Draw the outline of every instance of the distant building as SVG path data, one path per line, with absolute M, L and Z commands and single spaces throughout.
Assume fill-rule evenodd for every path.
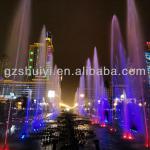
M 3 79 L 4 77 L 4 72 L 5 68 L 8 68 L 8 58 L 5 56 L 1 56 L 0 59 L 0 79 Z
M 40 91 L 40 95 L 39 98 L 41 99 L 47 95 L 47 89 L 52 90 L 54 89 L 52 79 L 39 77 L 40 76 L 35 76 L 31 74 L 30 76 L 27 76 L 27 80 L 20 81 L 9 79 L 5 80 L 3 77 L 0 81 L 0 96 L 4 97 L 7 99 L 12 99 L 11 92 L 12 94 L 12 90 L 14 95 L 15 95 L 14 100 L 15 98 L 15 97 L 28 96 L 29 96 L 30 91 L 32 92 L 31 94 L 33 99 L 37 98 L 38 93 L 36 92 Z M 39 65 L 39 61 L 41 46 L 42 43 L 34 43 L 30 45 L 29 45 L 28 64 L 27 68 L 32 70 L 33 69 L 38 69 Z M 42 59 L 46 62 L 44 62 L 44 68 L 53 68 L 53 52 L 54 50 L 52 42 L 52 37 L 50 33 L 48 31 L 45 36 L 45 45 L 46 49 L 45 50 L 45 58 Z M 7 59 L 5 58 L 1 59 L 0 60 L 0 75 L 3 76 L 3 70 L 6 68 L 7 64 Z

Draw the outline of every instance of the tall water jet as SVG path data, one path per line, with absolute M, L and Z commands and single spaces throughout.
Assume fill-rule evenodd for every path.
M 139 19 L 136 8 L 134 0 L 128 0 L 127 3 L 127 10 L 128 8 L 127 15 L 127 45 L 129 60 L 129 67 L 137 69 L 140 68 L 144 68 L 145 70 L 144 63 L 144 54 L 143 49 L 144 51 L 143 42 L 144 44 L 143 39 L 140 24 Z M 131 77 L 130 83 L 132 87 L 132 91 L 130 92 L 131 96 L 132 97 L 137 99 L 138 100 L 144 99 L 144 91 L 143 76 L 139 75 L 136 75 Z
M 96 115 L 100 117 L 98 114 L 98 104 L 97 106 L 98 102 L 98 101 L 100 97 L 100 76 L 96 73 L 95 73 L 93 79 L 93 87 L 94 91 L 93 89 L 94 93 L 94 107 L 96 111 Z M 99 67 L 98 58 L 97 54 L 97 50 L 95 46 L 94 50 L 93 63 L 93 68 L 95 71 L 96 72 L 98 71 Z
M 108 98 L 104 82 L 104 78 L 101 74 L 100 79 L 100 89 L 99 94 L 100 92 L 100 97 L 98 101 L 98 106 L 99 104 L 98 108 L 100 117 L 100 120 L 101 124 L 109 123 L 107 122 L 110 121 L 110 111 L 109 113 L 108 108 L 110 108 L 108 100 Z M 101 67 L 100 69 L 102 69 Z
M 111 30 L 111 68 L 117 70 L 117 73 L 121 73 L 122 70 L 127 67 L 127 62 L 125 54 L 125 49 L 123 43 L 122 37 L 120 29 L 120 26 L 116 15 L 114 15 L 112 19 Z M 120 98 L 120 97 L 123 92 L 124 88 L 129 89 L 125 87 L 128 85 L 125 85 L 125 76 L 124 76 L 121 74 L 113 76 L 112 77 L 112 82 L 113 94 L 113 98 Z M 123 84 L 123 88 L 122 86 Z
M 8 57 L 10 65 L 11 63 L 11 68 L 15 68 L 16 69 L 20 68 L 24 69 L 27 64 L 27 63 L 28 49 L 29 32 L 30 26 L 30 19 L 31 1 L 29 0 L 21 0 L 21 1 L 17 8 L 16 13 L 13 19 L 12 25 L 10 31 L 10 35 L 8 39 L 6 50 L 6 54 Z M 7 126 L 6 130 L 5 145 L 7 144 L 7 137 L 10 118 L 8 117 Z M 13 76 L 13 78 L 11 79 L 18 80 L 23 80 L 23 76 Z M 10 107 L 8 116 L 11 112 L 11 101 L 10 103 Z M 12 92 L 14 92 L 14 86 L 12 89 Z
M 79 106 L 80 108 L 79 97 L 79 90 L 78 87 L 75 93 L 75 103 L 76 107 L 75 112 L 76 110 L 77 114 L 80 114 L 79 109 L 80 111 Z
M 144 59 L 144 54 L 143 49 L 144 51 L 143 44 L 143 39 L 140 24 L 139 18 L 135 4 L 135 1 L 133 0 L 128 0 L 127 3 L 127 40 L 127 44 L 129 59 L 129 68 L 133 68 L 137 69 L 141 68 L 142 69 L 144 68 L 145 70 Z M 139 102 L 141 101 L 144 102 L 144 84 L 145 76 L 140 75 L 136 75 L 131 77 L 130 78 L 130 82 L 132 89 L 131 93 L 131 97 L 136 98 L 138 103 Z M 143 132 L 143 125 L 145 128 L 145 140 L 146 145 L 149 145 L 149 138 L 147 124 L 146 114 L 145 110 L 145 106 L 143 106 L 143 112 L 140 111 L 140 116 L 142 117 L 143 115 L 143 121 L 137 119 L 136 121 L 140 126 L 140 131 Z
M 59 112 L 59 104 L 61 100 L 61 89 L 60 80 L 60 76 L 58 74 L 58 69 L 56 65 L 55 65 L 54 69 L 53 80 L 53 84 L 52 88 L 55 92 L 55 97 L 53 101 L 52 102 L 52 108 L 54 109 L 54 113 L 58 114 Z
M 120 26 L 116 15 L 114 15 L 112 19 L 111 30 L 111 69 L 116 69 L 119 74 L 119 75 L 112 76 L 112 89 L 113 99 L 117 100 L 120 99 L 122 94 L 125 95 L 130 91 L 129 80 L 128 81 L 128 76 L 126 76 L 122 74 L 122 70 L 125 68 L 127 68 L 127 59 L 125 55 L 125 49 L 123 43 L 122 34 L 121 36 Z M 129 129 L 128 118 L 130 116 L 127 116 L 128 114 L 126 98 L 128 97 L 124 96 L 123 101 L 120 105 L 122 106 L 121 109 L 122 114 L 119 114 L 118 118 L 120 118 L 120 122 L 124 121 L 123 122 L 124 126 L 124 133 L 129 132 L 130 128 Z M 115 103 L 117 104 L 118 102 L 116 101 Z M 118 113 L 117 111 L 116 109 L 116 113 Z
M 43 91 L 42 87 L 43 89 L 43 82 L 42 83 L 43 79 L 43 75 L 44 76 L 43 72 L 39 74 L 39 71 L 38 73 L 35 77 L 36 83 L 36 97 L 35 102 L 36 100 L 36 106 L 35 110 L 34 117 L 32 124 L 33 128 L 38 128 L 40 127 L 42 122 L 43 122 L 43 106 L 41 105 L 39 105 L 45 103 L 45 92 L 41 92 Z M 41 69 L 45 69 L 46 61 L 46 29 L 44 25 L 41 32 L 39 47 L 38 54 L 39 57 L 37 59 L 37 64 L 36 68 L 33 68 L 36 70 Z M 45 84 L 44 86 L 46 87 L 46 83 L 44 83 Z
M 81 115 L 85 115 L 84 109 L 85 103 L 85 76 L 82 74 L 80 77 L 79 90 L 78 88 L 79 92 L 78 90 L 79 96 L 79 101 L 78 99 L 79 103 L 79 114 Z
M 31 1 L 29 0 L 21 0 L 21 1 L 17 9 L 15 16 L 11 25 L 10 35 L 8 41 L 6 49 L 7 51 L 7 55 L 8 57 L 12 68 L 16 68 L 16 69 L 20 68 L 24 68 L 27 64 L 28 48 L 29 33 L 30 25 L 30 20 L 31 12 L 30 14 L 31 6 Z M 18 80 L 23 79 L 20 77 L 16 77 L 20 79 Z M 15 75 L 14 78 L 15 80 Z
M 86 92 L 87 90 L 87 94 L 88 102 L 92 104 L 92 96 L 91 98 L 92 94 L 91 96 L 92 92 L 92 82 L 91 84 L 92 80 L 91 69 L 91 62 L 89 58 L 87 60 L 86 66 L 87 72 L 86 81 L 87 85 L 86 83 L 87 88 Z

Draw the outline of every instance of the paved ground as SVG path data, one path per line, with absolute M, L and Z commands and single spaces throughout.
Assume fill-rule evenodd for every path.
M 101 149 L 96 148 L 95 144 L 92 149 L 93 141 L 88 141 L 88 142 L 87 146 L 83 147 L 79 147 L 79 150 L 146 150 L 143 146 L 142 144 L 137 143 L 134 141 L 131 142 L 123 140 L 118 132 L 114 134 L 110 133 L 108 129 L 107 128 L 103 128 L 94 126 L 92 127 L 96 135 L 96 139 L 98 139 L 99 143 L 99 148 Z M 18 140 L 11 138 L 9 140 L 9 149 L 7 150 L 52 150 L 52 148 L 53 147 L 49 146 L 42 148 L 40 142 L 41 141 L 27 140 Z M 66 120 L 68 121 L 67 125 L 67 131 L 68 135 L 66 137 L 68 142 L 75 144 L 74 140 L 74 136 L 71 131 L 72 129 L 73 131 L 72 123 L 70 122 L 70 118 Z M 71 149 L 69 146 L 69 149 L 58 149 L 58 148 L 55 150 L 78 150 L 74 145 Z M 3 141 L 1 138 L 1 142 L 0 146 L 1 146 Z M 0 150 L 2 150 L 1 147 L 0 148 Z
M 98 139 L 99 139 L 100 150 L 145 150 L 145 149 L 142 144 L 136 143 L 135 141 L 131 141 L 131 142 L 123 140 L 119 134 L 118 133 L 114 134 L 109 133 L 107 129 L 105 128 L 99 128 L 95 127 L 96 134 Z

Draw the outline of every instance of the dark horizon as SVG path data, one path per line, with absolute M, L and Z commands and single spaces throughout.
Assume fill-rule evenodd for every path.
M 110 35 L 110 31 L 111 19 L 114 13 L 116 14 L 119 20 L 121 26 L 121 30 L 125 40 L 126 22 L 126 0 L 122 0 L 110 1 L 109 0 L 103 1 L 96 0 L 90 1 L 85 0 L 81 1 L 81 0 L 72 1 L 66 0 L 62 2 L 58 0 L 53 1 L 45 0 L 46 1 L 32 0 L 31 16 L 31 23 L 30 44 L 38 41 L 43 24 L 45 24 L 48 31 L 52 32 L 54 44 L 54 63 L 58 65 L 58 67 L 63 68 L 69 68 L 73 69 L 81 67 L 85 64 L 88 57 L 92 58 L 93 54 L 94 47 L 96 46 L 98 51 L 99 59 L 99 63 L 108 67 L 109 65 L 109 61 Z M 0 49 L 0 55 L 5 54 L 5 48 L 7 44 L 7 40 L 9 35 L 9 31 L 16 8 L 20 0 L 9 1 L 11 0 L 2 0 L 0 7 L 0 42 L 1 40 Z M 150 2 L 149 0 L 142 0 L 144 1 L 137 0 L 136 2 L 139 14 L 144 37 L 144 41 L 150 41 L 150 29 L 149 31 L 150 22 L 149 18 L 150 18 L 149 8 Z M 62 84 L 62 99 L 71 105 L 74 98 L 74 94 L 79 82 L 79 77 L 72 76 L 64 77 Z

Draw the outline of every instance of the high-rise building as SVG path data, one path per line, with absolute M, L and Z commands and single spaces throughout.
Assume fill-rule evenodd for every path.
M 29 48 L 28 66 L 28 68 L 32 70 L 32 69 L 37 70 L 35 69 L 39 69 L 40 65 L 39 64 L 41 58 L 40 54 L 41 56 L 40 50 L 41 52 L 41 44 L 44 44 L 42 43 L 34 43 L 30 45 Z M 44 57 L 42 61 L 44 61 L 44 66 L 41 67 L 44 67 L 46 69 L 52 69 L 53 67 L 53 52 L 54 50 L 52 41 L 52 37 L 50 32 L 47 32 L 45 38 L 45 46 L 46 48 Z M 32 79 L 39 77 L 40 76 L 36 76 L 35 78 L 35 76 L 31 74 L 31 75 L 27 78 Z
M 148 82 L 150 87 L 150 42 L 146 42 L 146 46 L 145 53 L 146 64 L 148 75 Z

